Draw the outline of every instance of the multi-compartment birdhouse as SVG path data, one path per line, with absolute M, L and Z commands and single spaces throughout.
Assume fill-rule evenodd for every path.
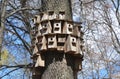
M 73 32 L 73 22 L 67 21 L 66 21 L 63 27 L 63 33 L 68 34 L 72 34 Z
M 41 27 L 42 29 L 40 31 L 42 35 L 51 33 L 52 30 L 51 25 L 49 21 L 45 21 L 41 22 Z
M 48 44 L 47 43 L 48 49 L 56 49 L 57 47 L 57 42 L 56 35 L 54 34 L 49 35 L 47 36 L 48 40 L 47 42 Z
M 80 70 L 82 68 L 81 65 L 82 60 L 81 58 L 83 55 L 84 46 L 83 37 L 83 32 L 81 31 L 82 25 L 81 27 L 81 23 L 78 23 L 71 21 L 65 19 L 65 13 L 64 11 L 60 11 L 58 15 L 53 12 L 55 11 L 49 11 L 46 13 L 41 13 L 40 15 L 36 15 L 34 19 L 33 20 L 35 25 L 32 30 L 32 34 L 31 32 L 33 38 L 32 43 L 33 47 L 33 59 L 36 59 L 33 61 L 37 61 L 35 63 L 35 67 L 43 67 L 47 66 L 45 64 L 46 60 L 41 57 L 45 57 L 44 56 L 43 52 L 44 53 L 51 51 L 54 51 L 63 52 L 63 53 L 72 55 L 75 59 L 75 63 L 74 68 L 76 70 Z
M 76 42 L 77 44 L 76 37 L 69 35 L 67 40 L 66 43 L 66 52 L 71 53 L 75 52 L 73 53 L 75 53 L 77 49 Z
M 38 41 L 37 46 L 39 51 L 47 50 L 47 41 L 45 37 L 46 36 L 39 36 L 37 37 Z
M 60 11 L 59 14 L 59 19 L 64 20 L 65 18 L 65 11 Z
M 41 19 L 40 17 L 41 21 L 49 20 L 48 19 L 48 14 L 44 13 L 41 13 L 40 15 Z
M 61 34 L 62 21 L 58 20 L 59 21 L 54 21 L 53 26 L 53 33 L 57 33 Z
M 58 18 L 57 17 L 57 15 L 53 12 L 55 11 L 48 11 L 48 19 L 51 20 Z
M 40 16 L 39 15 L 35 15 L 34 19 L 33 20 L 34 25 L 35 24 L 39 24 L 40 22 Z
M 60 34 L 58 35 L 57 36 L 57 40 L 58 38 L 57 43 L 57 50 L 60 51 L 64 51 L 65 49 L 65 44 L 67 37 L 67 35 L 65 34 Z

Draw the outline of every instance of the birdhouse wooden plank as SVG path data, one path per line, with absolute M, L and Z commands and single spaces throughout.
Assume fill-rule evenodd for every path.
M 58 42 L 63 43 L 67 42 L 66 41 L 67 34 L 59 34 L 57 35 L 58 41 Z
M 33 23 L 35 24 L 39 24 L 40 22 L 40 16 L 39 15 L 35 15 L 35 17 L 33 19 Z
M 80 40 L 81 39 L 77 38 L 77 44 L 76 42 L 77 49 L 76 50 L 76 54 L 81 54 L 80 42 Z
M 64 18 L 65 20 L 65 11 L 60 11 L 59 14 L 59 19 L 63 20 Z
M 80 36 L 83 37 L 84 33 L 83 31 L 80 31 Z
M 54 28 L 53 31 L 55 33 L 59 33 L 60 35 L 61 31 L 62 23 L 61 21 L 54 21 L 53 28 Z
M 46 13 L 42 13 L 40 14 L 41 16 L 41 21 L 49 20 L 48 19 L 48 14 Z
M 36 36 L 34 39 L 33 37 L 31 42 L 33 49 L 36 45 Z
M 63 28 L 63 33 L 68 34 L 72 34 L 73 32 L 73 23 L 68 21 L 66 21 Z
M 48 11 L 48 16 L 49 20 L 52 20 L 57 18 L 57 15 L 53 12 L 55 11 Z
M 37 60 L 35 64 L 35 67 L 44 67 L 45 65 L 45 61 L 43 60 L 42 59 L 40 55 L 37 57 Z
M 77 49 L 76 42 L 77 42 L 76 37 L 69 35 L 67 38 L 67 42 L 65 44 L 65 48 L 66 46 L 65 52 L 72 53 L 76 53 Z
M 47 41 L 45 37 L 46 36 L 38 36 L 38 39 L 37 37 L 38 41 L 37 46 L 39 51 L 43 51 L 47 50 L 47 45 L 46 47 Z
M 35 47 L 31 49 L 33 49 L 33 55 L 36 54 L 37 54 L 38 50 L 37 46 L 35 44 Z
M 31 35 L 34 37 L 36 35 L 36 31 L 35 27 L 32 27 L 31 30 Z
M 85 50 L 85 49 L 84 45 L 80 45 L 81 51 L 84 52 Z
M 38 26 L 38 27 L 37 31 L 38 29 L 37 37 L 43 35 L 41 33 L 42 27 L 40 23 Z
M 57 39 L 57 50 L 62 51 L 64 51 L 66 39 L 66 34 L 58 34 L 57 37 L 58 41 Z
M 41 25 L 42 29 L 40 31 L 42 35 L 51 33 L 52 31 L 51 23 L 49 21 L 45 21 L 41 23 Z
M 48 49 L 56 49 L 57 47 L 57 42 L 56 35 L 55 34 L 52 34 L 47 36 L 48 38 Z

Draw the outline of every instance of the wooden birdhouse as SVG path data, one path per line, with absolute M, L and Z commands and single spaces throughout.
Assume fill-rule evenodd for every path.
M 59 33 L 60 35 L 61 31 L 62 23 L 61 21 L 54 21 L 53 28 L 53 33 Z
M 76 37 L 69 35 L 67 38 L 67 43 L 66 41 L 65 48 L 66 46 L 65 52 L 71 53 L 75 53 L 77 50 L 76 42 L 77 43 Z
M 82 52 L 86 50 L 85 49 L 84 45 L 80 45 L 81 50 Z
M 80 31 L 81 27 L 82 26 L 74 26 L 73 29 L 73 35 L 80 37 L 81 35 L 81 29 Z
M 46 13 L 42 13 L 40 14 L 41 16 L 41 21 L 49 20 L 48 19 L 48 14 Z
M 36 54 L 37 54 L 38 50 L 37 46 L 36 45 L 33 49 L 32 47 L 33 51 L 33 55 Z
M 77 38 L 77 44 L 76 42 L 77 49 L 76 50 L 76 54 L 81 54 L 80 42 L 80 40 L 81 39 Z
M 34 19 L 33 20 L 34 25 L 35 24 L 39 24 L 40 22 L 40 16 L 39 15 L 35 15 Z
M 57 15 L 53 12 L 55 11 L 48 11 L 48 19 L 51 20 L 58 18 L 57 17 Z
M 80 31 L 80 35 L 83 39 L 84 32 L 82 31 Z
M 45 37 L 46 36 L 39 36 L 37 37 L 38 41 L 37 46 L 39 51 L 46 51 L 47 49 L 47 45 L 46 47 L 47 41 Z
M 43 21 L 41 24 L 42 29 L 40 31 L 42 35 L 51 33 L 52 31 L 51 23 L 48 21 Z
M 57 42 L 56 35 L 54 34 L 50 34 L 52 35 L 48 35 L 48 43 L 47 41 L 48 45 L 48 49 L 56 49 L 57 47 Z
M 68 35 L 64 34 L 59 34 L 57 37 L 58 41 L 57 39 L 57 50 L 62 51 L 64 51 L 66 39 L 66 36 Z
M 36 45 L 36 38 L 32 38 L 32 41 L 31 41 L 33 49 Z
M 45 61 L 42 59 L 40 54 L 38 52 L 37 54 L 33 54 L 32 59 L 33 59 L 34 67 L 32 73 L 33 71 L 32 76 L 34 79 L 39 78 L 40 79 L 41 77 L 41 73 L 42 75 L 45 65 Z
M 31 35 L 34 36 L 36 35 L 36 31 L 35 27 L 32 27 L 31 31 Z
M 42 27 L 40 23 L 38 26 L 38 31 L 37 36 L 41 36 L 42 34 L 41 33 Z
M 35 65 L 35 67 L 44 67 L 45 65 L 45 61 L 43 60 L 42 59 L 40 55 L 37 57 L 37 59 Z
M 60 11 L 59 14 L 59 19 L 63 20 L 64 18 L 65 20 L 65 11 Z
M 42 75 L 45 69 L 44 67 L 33 67 L 32 72 L 32 79 L 41 79 L 41 75 Z
M 82 68 L 82 59 L 80 58 L 75 58 L 75 63 L 74 68 L 76 71 L 80 71 Z
M 66 21 L 63 28 L 63 33 L 68 34 L 72 34 L 73 32 L 73 23 L 68 21 Z

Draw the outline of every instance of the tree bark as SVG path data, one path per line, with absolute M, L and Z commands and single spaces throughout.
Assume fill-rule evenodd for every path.
M 52 11 L 51 10 L 55 12 L 57 15 L 59 12 L 60 11 L 65 11 L 65 15 L 67 20 L 72 20 L 72 11 L 71 4 L 71 0 L 43 0 L 41 1 L 42 3 L 42 10 L 45 12 L 47 12 L 48 10 Z
M 44 57 L 45 55 L 45 63 L 46 67 L 41 79 L 74 79 L 74 70 L 73 72 L 74 66 L 74 57 L 73 57 L 70 55 L 66 54 L 63 52 L 57 52 L 59 51 L 52 52 L 48 51 L 50 52 L 45 53 Z
M 2 0 L 1 10 L 0 15 L 1 13 L 0 26 L 0 58 L 1 60 L 1 56 L 2 44 L 4 36 L 5 23 L 5 19 L 6 11 L 6 5 L 7 7 L 6 3 L 7 5 L 7 0 Z

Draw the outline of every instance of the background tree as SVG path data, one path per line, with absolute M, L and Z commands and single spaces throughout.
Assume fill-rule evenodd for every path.
M 5 22 L 6 11 L 6 7 L 7 1 L 6 0 L 2 0 L 1 3 L 1 9 L 0 7 L 1 11 L 0 12 L 1 16 L 0 19 L 1 17 L 0 24 L 0 54 L 1 56 L 2 45 L 2 41 L 4 36 L 3 35 L 3 31 L 4 33 L 5 26 L 4 22 Z
M 95 78 L 99 79 L 104 78 L 117 78 L 119 79 L 119 75 L 117 75 L 120 71 L 120 67 L 118 64 L 120 59 L 119 56 L 119 44 L 120 40 L 118 33 L 119 35 L 119 22 L 118 17 L 117 17 L 119 13 L 119 0 L 86 0 L 82 0 L 74 3 L 73 5 L 75 5 L 73 13 L 74 12 L 75 12 L 74 15 L 80 15 L 80 17 L 78 17 L 83 23 L 85 35 L 86 45 L 85 45 L 86 47 L 85 60 L 82 72 L 79 73 L 83 76 L 81 78 L 85 79 L 88 78 Z M 117 77 L 113 76 L 115 73 Z M 81 8 L 76 8 L 76 7 L 80 7 Z M 116 15 L 117 13 L 117 16 Z M 88 72 L 89 71 L 91 72 Z

